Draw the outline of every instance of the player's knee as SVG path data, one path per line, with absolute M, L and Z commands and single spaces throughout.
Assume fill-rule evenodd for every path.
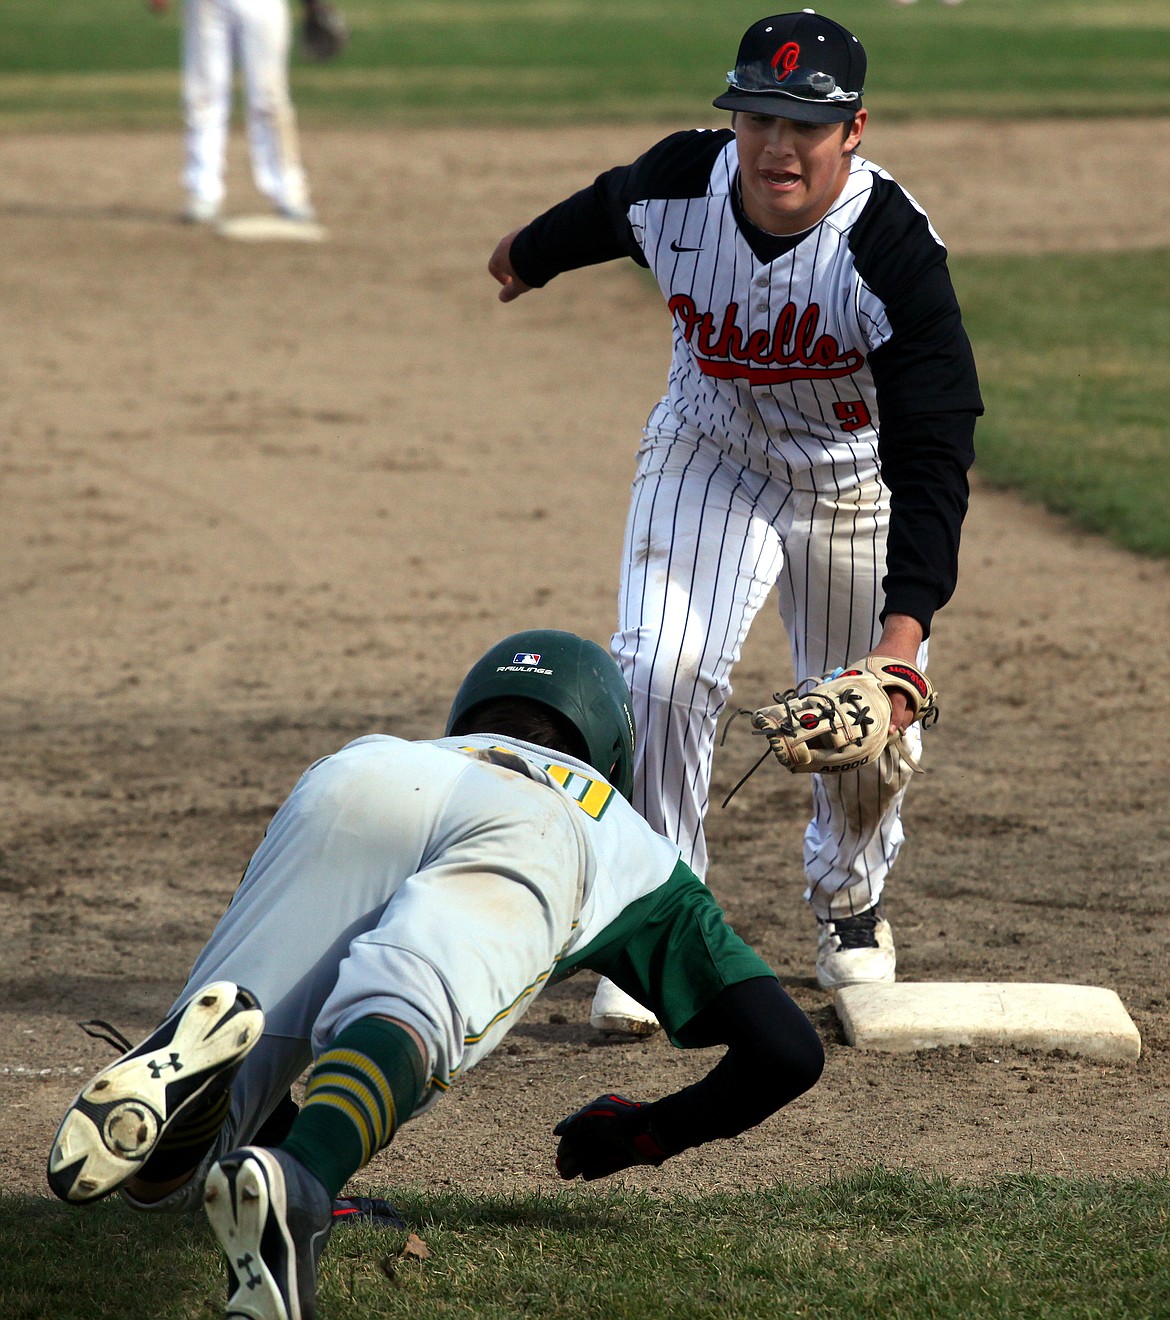
M 264 86 L 254 93 L 249 104 L 249 110 L 253 118 L 264 121 L 270 125 L 275 126 L 286 121 L 293 113 L 291 98 L 287 96 L 278 87 Z
M 729 683 L 721 680 L 707 662 L 702 651 L 689 651 L 682 649 L 665 662 L 660 658 L 655 663 L 626 676 L 634 694 L 651 704 L 675 709 L 689 718 L 693 711 L 705 708 L 715 714 L 722 708 L 730 691 Z

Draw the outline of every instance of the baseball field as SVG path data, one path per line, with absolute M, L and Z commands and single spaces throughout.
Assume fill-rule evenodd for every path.
M 677 126 L 720 123 L 709 103 L 754 5 L 351 1 L 352 48 L 334 66 L 295 69 L 307 169 L 328 242 L 237 244 L 179 223 L 176 24 L 117 0 L 11 0 L 0 58 L 0 949 L 0 1317 L 135 1319 L 219 1314 L 221 1274 L 204 1224 L 144 1223 L 115 1202 L 77 1213 L 49 1197 L 42 1165 L 63 1106 L 111 1053 L 75 1023 L 101 1017 L 135 1039 L 166 1009 L 272 814 L 305 764 L 368 731 L 435 736 L 467 665 L 505 632 L 540 624 L 608 640 L 634 446 L 667 368 L 668 322 L 656 292 L 631 264 L 575 273 L 511 307 L 498 305 L 485 262 L 498 236 Z M 906 810 L 908 841 L 886 897 L 905 980 L 1072 982 L 1116 989 L 1144 1038 L 1139 1063 L 1115 1068 L 1060 1054 L 954 1048 L 897 1056 L 852 1050 L 812 972 L 816 936 L 800 898 L 806 786 L 764 766 L 723 810 L 717 806 L 758 752 L 735 726 L 715 759 L 709 883 L 738 930 L 759 948 L 822 1033 L 828 1067 L 813 1092 L 745 1136 L 591 1186 L 566 1188 L 552 1169 L 552 1124 L 605 1089 L 650 1099 L 700 1076 L 713 1061 L 665 1043 L 599 1044 L 585 1022 L 592 984 L 579 977 L 544 993 L 507 1043 L 373 1161 L 357 1185 L 397 1201 L 431 1255 L 404 1254 L 400 1235 L 358 1228 L 336 1236 L 321 1277 L 321 1317 L 1124 1317 L 1170 1315 L 1170 821 L 1165 730 L 1170 720 L 1170 451 L 1163 409 L 1170 329 L 1170 14 L 1155 0 L 891 5 L 842 0 L 829 11 L 867 40 L 875 86 L 864 148 L 919 197 L 948 246 L 987 401 L 956 596 L 935 622 L 930 659 L 943 707 Z M 769 605 L 750 636 L 732 700 L 755 705 L 791 680 L 779 618 Z M 237 128 L 230 161 L 229 211 L 261 212 Z

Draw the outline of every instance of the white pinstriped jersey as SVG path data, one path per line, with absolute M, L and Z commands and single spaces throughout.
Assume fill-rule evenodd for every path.
M 630 226 L 658 281 L 673 316 L 673 357 L 666 396 L 650 417 L 646 430 L 653 435 L 708 436 L 753 470 L 791 479 L 799 471 L 826 488 L 867 480 L 878 473 L 876 390 L 866 363 L 869 353 L 890 338 L 891 326 L 882 301 L 860 280 L 848 240 L 850 229 L 871 197 L 875 176 L 890 177 L 856 156 L 845 189 L 810 241 L 801 243 L 775 261 L 761 261 L 733 218 L 728 196 L 738 168 L 734 142 L 730 141 L 717 157 L 706 198 L 640 200 L 629 209 Z
M 676 132 L 529 222 L 510 242 L 510 263 L 522 282 L 537 288 L 565 271 L 625 256 L 652 270 L 672 315 L 673 348 L 667 391 L 650 412 L 638 457 L 623 547 L 618 624 L 610 645 L 631 690 L 637 728 L 634 803 L 654 828 L 678 840 L 684 860 L 702 876 L 707 856 L 703 832 L 717 722 L 731 692 L 730 677 L 753 619 L 775 586 L 797 679 L 849 663 L 873 648 L 889 613 L 914 617 L 928 637 L 933 615 L 954 591 L 975 419 L 982 410 L 974 361 L 940 241 L 917 203 L 884 170 L 855 154 L 842 189 L 826 215 L 800 235 L 775 236 L 753 226 L 738 195 L 738 153 L 733 129 Z M 882 767 L 847 777 L 813 777 L 813 816 L 805 835 L 806 896 L 821 918 L 864 910 L 876 902 L 903 840 L 899 812 L 908 774 Z
M 731 130 L 690 130 L 664 138 L 631 165 L 616 167 L 524 227 L 511 246 L 511 264 L 524 282 L 538 288 L 563 271 L 627 255 L 653 271 L 673 316 L 673 355 L 667 392 L 647 419 L 646 440 L 681 438 L 718 447 L 750 470 L 800 489 L 837 492 L 879 476 L 895 496 L 888 557 L 887 609 L 917 616 L 928 632 L 932 614 L 953 593 L 974 418 L 982 409 L 975 367 L 946 264 L 946 251 L 920 206 L 883 169 L 855 154 L 844 189 L 827 215 L 804 234 L 780 238 L 754 228 L 736 199 L 737 151 Z

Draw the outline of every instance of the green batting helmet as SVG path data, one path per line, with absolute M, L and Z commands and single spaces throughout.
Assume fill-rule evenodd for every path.
M 629 692 L 620 670 L 608 653 L 595 643 L 568 632 L 538 629 L 515 633 L 493 646 L 469 671 L 458 690 L 447 721 L 446 736 L 456 736 L 466 731 L 472 711 L 489 700 L 511 696 L 529 699 L 552 709 L 568 720 L 579 733 L 588 749 L 588 763 L 609 779 L 627 800 L 632 797 L 635 728 Z

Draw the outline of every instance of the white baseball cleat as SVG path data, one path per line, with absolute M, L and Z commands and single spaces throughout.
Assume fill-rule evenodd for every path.
M 845 986 L 895 980 L 896 955 L 892 931 L 889 922 L 881 915 L 880 906 L 875 906 L 852 916 L 826 920 L 818 919 L 818 952 L 816 964 L 816 979 L 821 988 L 833 990 Z
M 656 1016 L 609 979 L 601 977 L 590 1009 L 590 1024 L 594 1029 L 609 1034 L 636 1037 L 645 1037 L 653 1034 L 661 1028 Z
M 93 1077 L 73 1100 L 58 1129 L 49 1155 L 47 1177 L 52 1191 L 63 1200 L 77 1204 L 92 1202 L 114 1191 L 140 1171 L 176 1118 L 190 1111 L 216 1085 L 226 1087 L 241 1061 L 261 1037 L 265 1017 L 253 994 L 225 980 L 206 986 L 162 1022 L 145 1040 Z
M 333 1226 L 333 1201 L 325 1187 L 294 1158 L 280 1149 L 244 1147 L 224 1155 L 209 1171 L 204 1192 L 204 1210 L 229 1264 L 228 1320 L 312 1320 L 315 1314 L 318 1263 Z
M 275 207 L 277 217 L 301 224 L 315 224 L 317 219 L 314 208 L 308 203 L 301 204 L 281 203 Z
M 221 208 L 219 203 L 196 197 L 192 197 L 180 217 L 183 223 L 194 225 L 212 225 L 220 219 Z

